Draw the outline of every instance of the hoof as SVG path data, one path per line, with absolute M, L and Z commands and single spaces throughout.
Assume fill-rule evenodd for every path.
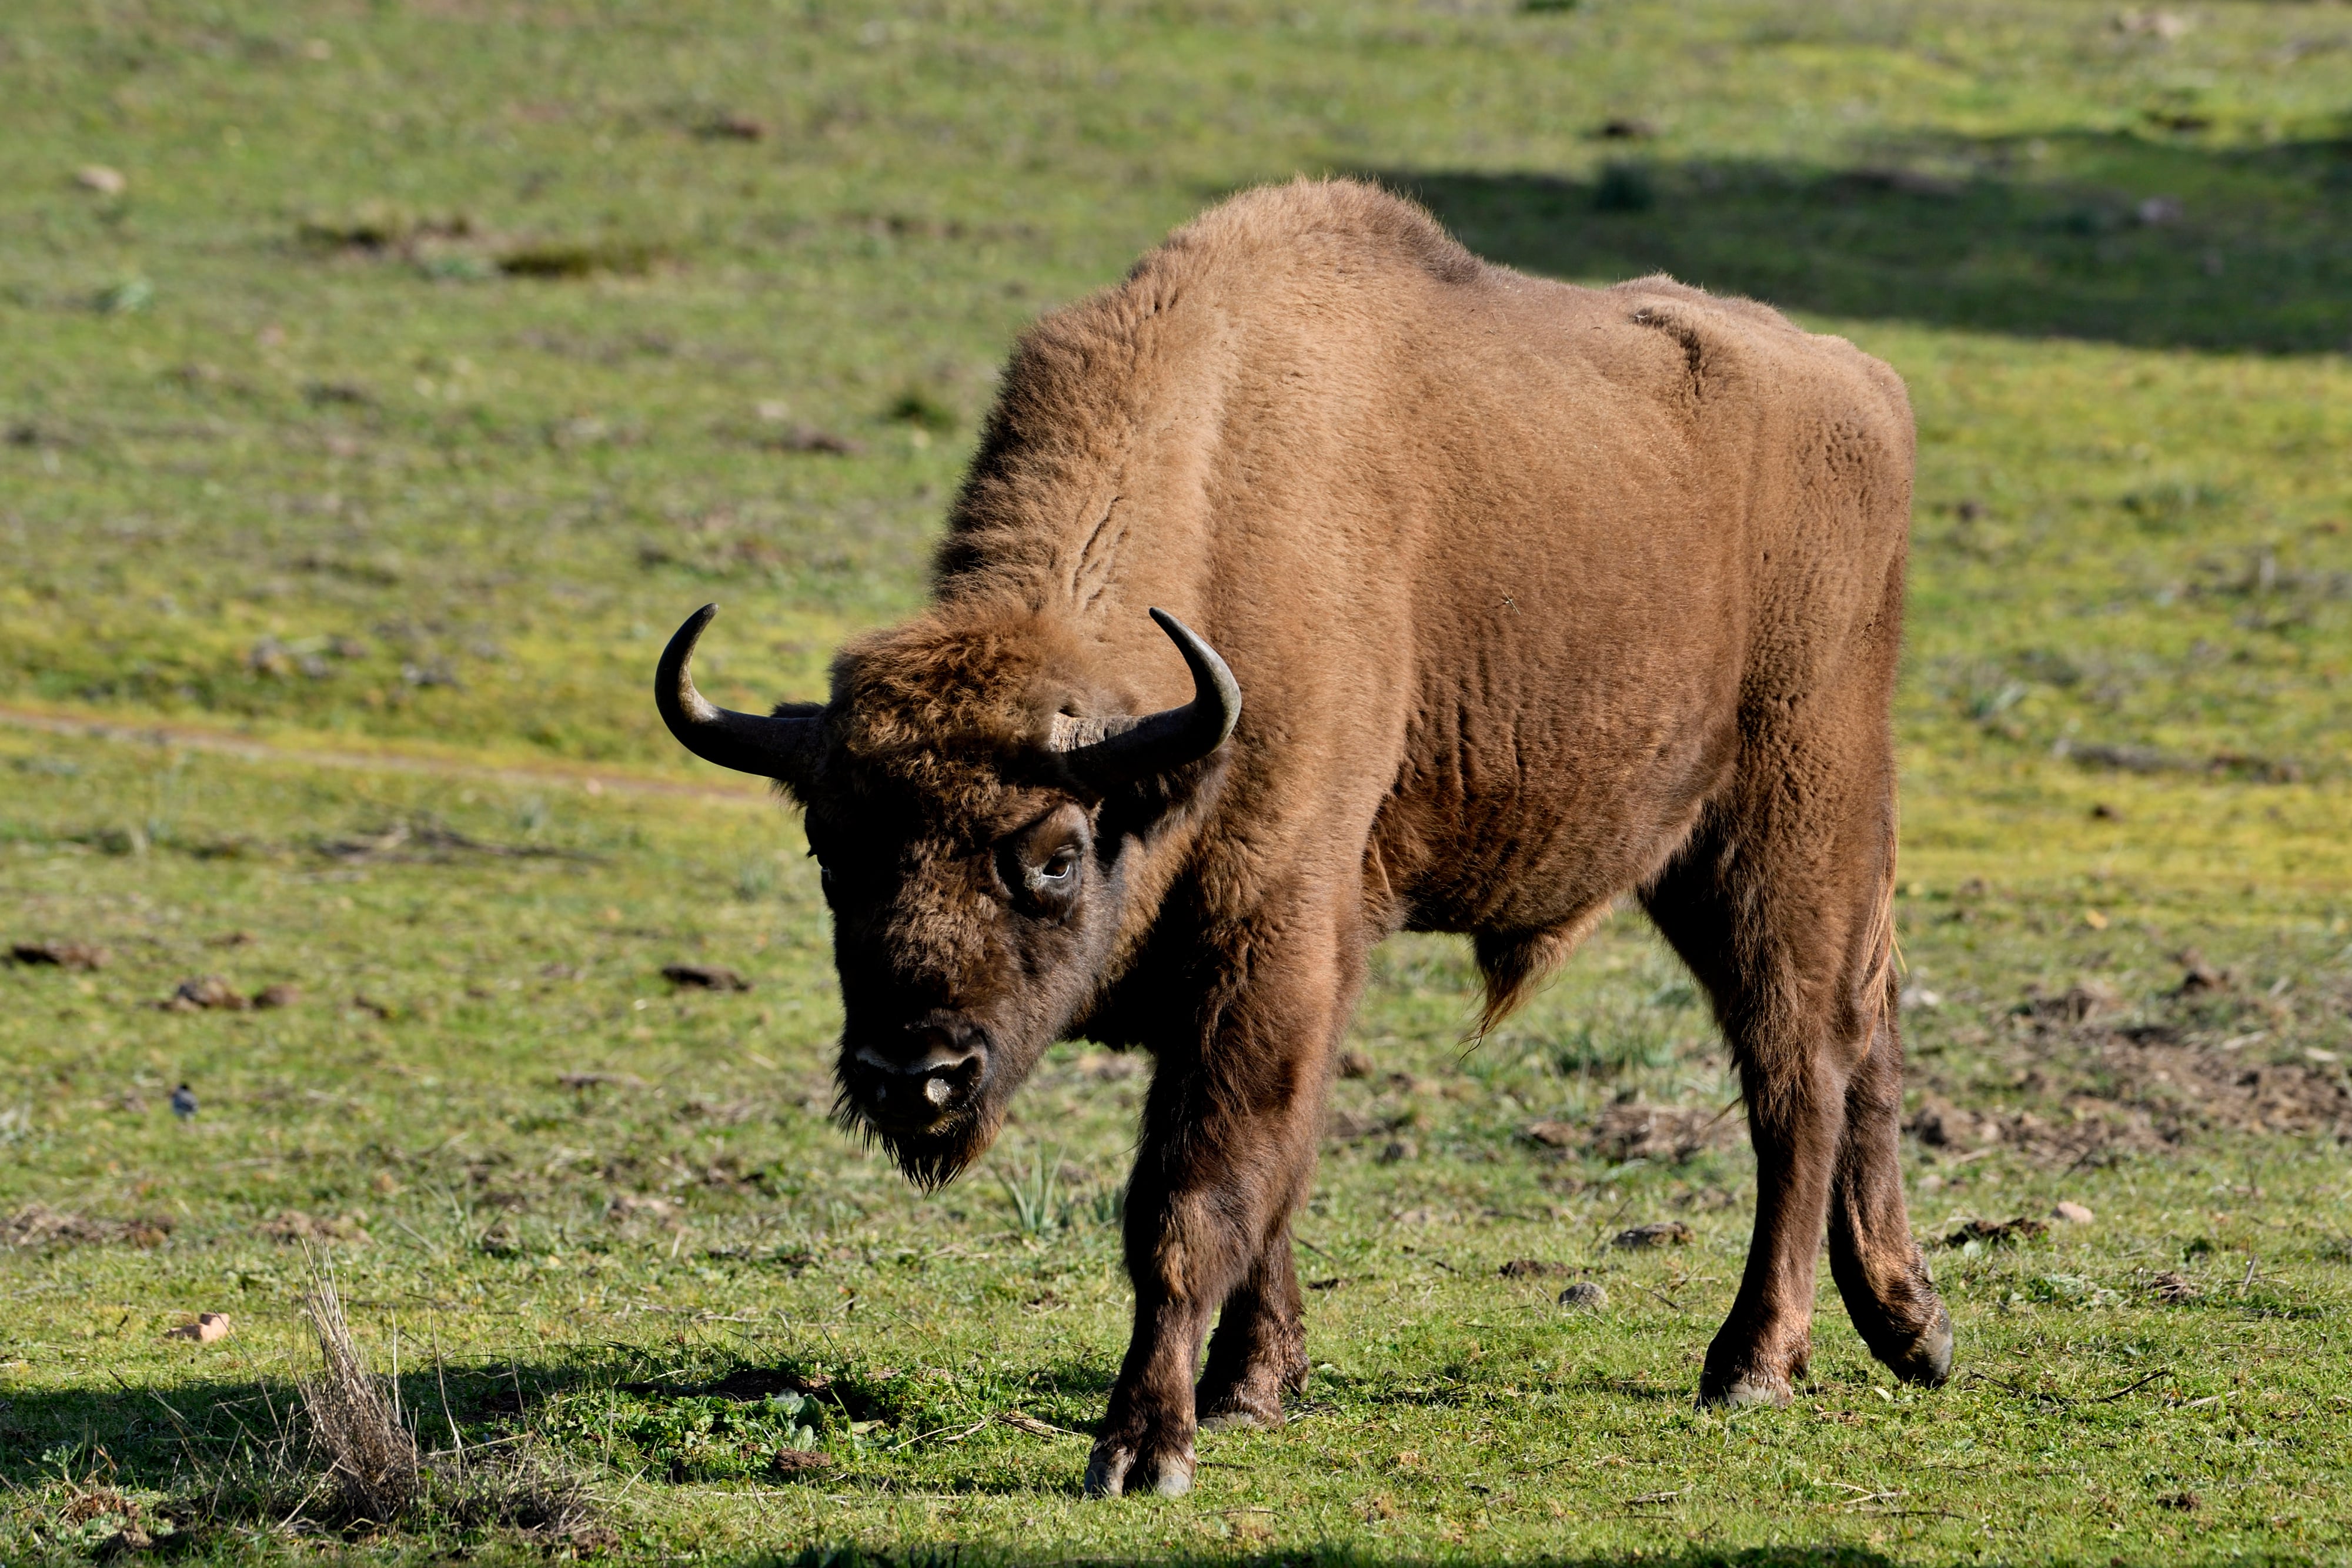
M 1275 1431 L 1284 1427 L 1286 1418 L 1279 1395 L 1234 1393 L 1204 1407 L 1197 1424 L 1202 1430 L 1244 1430 Z
M 1722 1387 L 1702 1386 L 1698 1401 L 1699 1408 L 1730 1409 L 1756 1406 L 1784 1407 L 1790 1404 L 1793 1393 L 1786 1380 L 1771 1380 L 1752 1376 L 1743 1376 Z
M 1897 1377 L 1906 1382 L 1930 1387 L 1941 1385 L 1949 1377 L 1954 1341 L 1950 1314 L 1938 1303 L 1936 1322 L 1898 1353 L 1879 1357 Z
M 1135 1451 L 1123 1446 L 1097 1449 L 1091 1458 L 1084 1479 L 1084 1491 L 1090 1498 L 1110 1498 L 1146 1489 L 1166 1498 L 1180 1498 L 1192 1489 L 1194 1458 L 1189 1448 L 1181 1455 L 1164 1455 L 1139 1470 Z
M 1267 1422 L 1259 1416 L 1245 1410 L 1235 1409 L 1202 1416 L 1198 1424 L 1199 1430 L 1218 1432 L 1236 1430 L 1272 1430 L 1276 1424 Z

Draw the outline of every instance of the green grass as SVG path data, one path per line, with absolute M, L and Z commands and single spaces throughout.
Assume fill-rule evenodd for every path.
M 184 1523 L 163 1545 L 238 1562 L 313 1551 L 275 1519 L 186 1506 L 247 1437 L 270 1437 L 310 1351 L 292 1308 L 311 1238 L 431 1442 L 504 1443 L 576 1471 L 612 1533 L 551 1548 L 644 1557 L 1169 1561 L 2343 1561 L 2352 1550 L 2351 1260 L 2352 772 L 2352 12 L 2246 0 L 2180 11 L 2185 33 L 2077 3 L 959 6 L 26 4 L 0 23 L 0 939 L 102 942 L 107 967 L 0 967 L 0 1221 L 60 1234 L 0 1253 L 0 1558 L 80 1560 L 120 1527 L 98 1485 Z M 1484 255 L 1575 278 L 1658 269 L 1771 299 L 1890 360 L 1910 382 L 1921 429 L 1910 649 L 1897 712 L 1906 772 L 1903 946 L 1916 1099 L 1957 1130 L 1907 1147 L 1915 1218 L 1954 1306 L 1965 1376 L 1933 1395 L 1889 1385 L 1824 1295 L 1813 1384 L 1789 1411 L 1701 1416 L 1690 1394 L 1743 1256 L 1752 1171 L 1731 1114 L 1686 1159 L 1611 1142 L 1612 1105 L 1726 1106 L 1728 1064 L 1685 979 L 1633 917 L 1615 920 L 1530 1009 L 1471 1052 L 1472 969 L 1457 943 L 1406 938 L 1381 950 L 1302 1242 L 1315 1385 L 1286 1432 L 1206 1437 L 1193 1497 L 1086 1504 L 1077 1479 L 1086 1432 L 1126 1341 L 1115 1217 L 1141 1078 L 1090 1047 L 1056 1048 L 984 1170 L 925 1198 L 824 1121 L 835 1005 L 822 910 L 793 819 L 662 737 L 644 688 L 661 638 L 706 598 L 729 607 L 698 674 L 726 702 L 816 695 L 834 643 L 919 602 L 923 558 L 1011 335 L 1226 190 L 1303 171 L 1368 172 L 1418 193 Z M 544 1541 L 436 1523 L 337 1549 L 387 1559 L 541 1554 Z M 2009 1247 L 1943 1248 L 1965 1220 L 2040 1216 L 2064 1197 L 2098 1217 Z M 269 1011 L 158 1011 L 183 979 L 302 989 Z M 832 1378 L 805 1406 L 706 1391 L 741 1366 Z M 673 991 L 658 970 L 681 960 L 736 967 L 749 992 Z M 1617 1230 L 1673 1218 L 1688 1246 L 1618 1251 Z M 159 1337 L 197 1310 L 236 1318 L 217 1345 Z M 1597 1314 L 1553 1301 L 1586 1277 L 1610 1291 Z M 2183 995 L 2186 947 L 2231 979 Z M 788 1476 L 772 1451 L 814 1446 L 833 1465 Z M 89 163 L 126 176 L 117 196 L 73 183 Z

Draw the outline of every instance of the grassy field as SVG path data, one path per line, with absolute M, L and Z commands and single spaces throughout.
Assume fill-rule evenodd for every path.
M 1820 3 L 961 5 L 16 3 L 0 38 L 0 945 L 94 944 L 105 961 L 0 965 L 0 1563 L 114 1556 L 961 1561 L 2150 1563 L 2352 1561 L 2352 8 L 2328 4 Z M 1613 920 L 1538 1001 L 1473 1051 L 1467 952 L 1430 937 L 1382 949 L 1301 1241 L 1315 1384 L 1285 1432 L 1206 1436 L 1192 1497 L 1087 1504 L 1076 1481 L 1128 1326 L 1114 1218 L 1143 1069 L 1086 1045 L 1057 1047 L 984 1168 L 926 1198 L 824 1122 L 835 1003 L 822 904 L 793 817 L 662 737 L 645 687 L 661 639 L 705 599 L 729 607 L 698 674 L 733 705 L 816 695 L 835 642 L 919 603 L 924 556 L 1012 334 L 1226 191 L 1301 172 L 1366 173 L 1415 193 L 1489 257 L 1578 279 L 1655 270 L 1770 299 L 1889 360 L 1910 382 L 1922 433 L 1910 648 L 1901 697 L 1913 1214 L 1958 1322 L 1960 1375 L 1931 1395 L 1893 1386 L 1823 1296 L 1813 1383 L 1788 1411 L 1695 1412 L 1696 1363 L 1738 1278 L 1753 1186 L 1726 1060 L 1689 983 L 1633 916 Z M 296 1484 L 311 1343 L 295 1296 L 331 1260 L 360 1337 L 432 1449 L 466 1451 L 499 1506 L 444 1498 L 396 1531 L 344 1531 Z M 159 1007 L 206 976 L 279 1006 Z M 748 990 L 673 985 L 676 964 L 725 966 Z M 233 1320 L 216 1343 L 163 1338 L 202 1311 Z M 1619 1232 L 1672 1220 L 1687 1241 L 1627 1249 Z

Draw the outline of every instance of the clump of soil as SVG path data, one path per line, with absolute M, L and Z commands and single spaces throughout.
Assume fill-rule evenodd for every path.
M 678 963 L 667 966 L 660 971 L 664 978 L 677 988 L 740 992 L 749 990 L 751 984 L 735 970 L 719 966 Z
M 208 1010 L 241 1011 L 250 1008 L 250 999 L 218 976 L 206 976 L 183 980 L 171 996 L 157 1005 L 163 1010 L 180 1012 Z
M 1674 1107 L 1628 1103 L 1610 1105 L 1602 1112 L 1590 1139 L 1594 1151 L 1612 1160 L 1649 1159 L 1685 1162 L 1705 1151 L 1736 1145 L 1745 1134 L 1744 1118 L 1702 1107 Z
M 1945 1238 L 1945 1246 L 1957 1249 L 1974 1241 L 1989 1246 L 2010 1245 L 2041 1236 L 2049 1230 L 2048 1222 L 2026 1217 L 2018 1217 L 2007 1220 L 1995 1221 L 1978 1218 L 1965 1221 Z
M 34 1205 L 0 1221 L 0 1242 L 14 1248 L 39 1246 L 125 1243 L 142 1248 L 159 1247 L 167 1239 L 174 1223 L 168 1216 L 119 1220 L 94 1218 Z
M 1506 1279 L 1539 1278 L 1564 1274 L 1569 1271 L 1567 1265 L 1556 1262 L 1534 1259 L 1515 1259 L 1501 1264 L 1498 1273 Z
M 10 956 L 16 963 L 30 966 L 49 966 L 71 970 L 92 971 L 102 968 L 111 960 L 110 951 L 101 946 L 73 941 L 16 943 L 10 948 Z
M 155 1005 L 163 1010 L 177 1012 L 213 1011 L 238 1011 L 291 1007 L 301 998 L 299 987 L 285 982 L 272 983 L 249 995 L 240 991 L 220 976 L 204 976 L 182 980 L 171 996 Z
M 1688 1245 L 1696 1237 L 1689 1226 L 1678 1220 L 1666 1220 L 1649 1223 L 1624 1230 L 1612 1239 L 1611 1246 L 1625 1249 L 1641 1249 L 1673 1245 Z

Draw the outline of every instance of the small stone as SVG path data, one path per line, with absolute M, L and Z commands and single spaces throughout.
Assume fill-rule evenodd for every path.
M 1338 1061 L 1339 1074 L 1342 1079 L 1360 1080 L 1370 1077 L 1375 1070 L 1375 1064 L 1370 1056 L 1360 1051 L 1342 1051 Z
M 1593 1281 L 1580 1281 L 1564 1289 L 1558 1299 L 1559 1304 L 1571 1310 L 1598 1311 L 1604 1309 L 1608 1303 L 1608 1293 L 1601 1285 Z
M 231 1322 L 227 1314 L 216 1312 L 200 1312 L 194 1322 L 168 1330 L 163 1337 L 190 1341 L 201 1343 L 212 1343 L 228 1336 L 232 1331 Z
M 80 167 L 75 173 L 75 183 L 83 189 L 106 197 L 120 197 L 127 189 L 127 177 L 119 171 L 105 165 L 90 164 Z
M 1570 1123 L 1555 1120 L 1545 1120 L 1534 1123 L 1526 1129 L 1526 1135 L 1534 1142 L 1548 1147 L 1564 1149 L 1570 1147 L 1579 1141 L 1579 1130 Z
M 2095 1218 L 2094 1211 L 2086 1206 L 2071 1200 L 2060 1200 L 2052 1210 L 2052 1218 L 2061 1222 L 2072 1224 L 2090 1224 Z

